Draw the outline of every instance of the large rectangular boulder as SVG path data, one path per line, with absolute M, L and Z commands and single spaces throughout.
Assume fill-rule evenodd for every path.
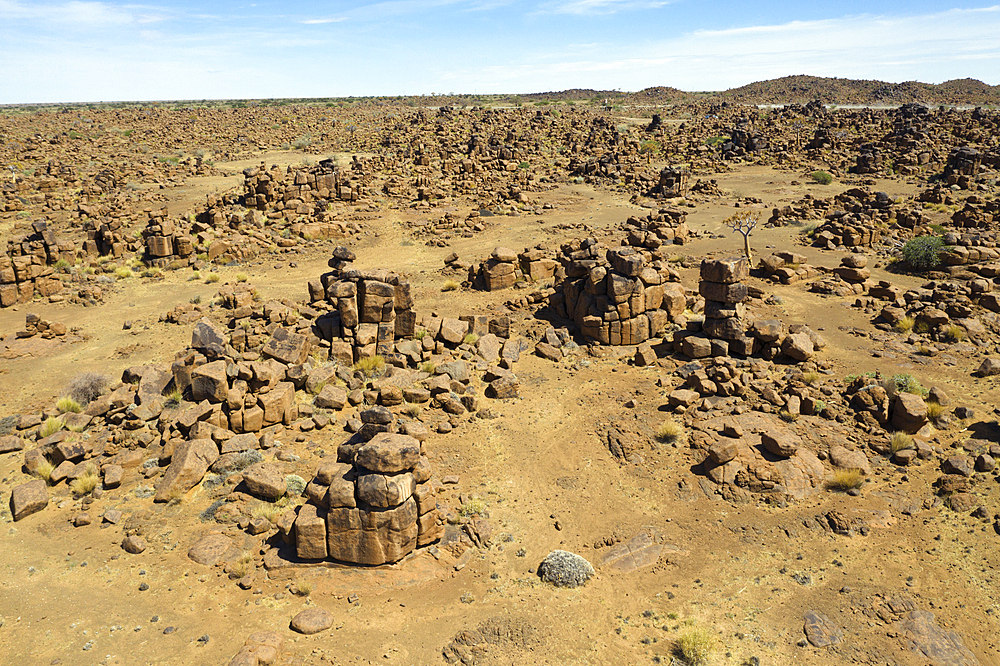
M 220 454 L 218 447 L 212 439 L 205 438 L 182 442 L 176 446 L 173 452 L 170 465 L 156 487 L 155 502 L 165 502 L 191 489 L 201 481 L 208 469 L 218 458 Z

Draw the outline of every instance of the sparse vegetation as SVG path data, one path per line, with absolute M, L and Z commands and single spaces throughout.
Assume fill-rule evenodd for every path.
M 684 426 L 673 419 L 667 419 L 660 423 L 655 434 L 657 440 L 663 443 L 671 444 L 682 442 L 685 436 Z
M 901 250 L 901 256 L 904 262 L 912 269 L 919 272 L 929 271 L 940 265 L 940 254 L 945 247 L 943 238 L 935 235 L 924 235 L 912 239 L 906 242 Z
M 61 413 L 80 413 L 82 410 L 81 405 L 73 397 L 65 396 L 57 400 L 56 407 Z
M 926 401 L 927 415 L 930 420 L 936 422 L 946 413 L 947 409 L 938 402 L 932 400 L 930 401 Z
M 360 371 L 368 378 L 379 376 L 384 372 L 385 366 L 385 358 L 379 355 L 362 358 L 353 365 L 353 369 Z
M 49 416 L 43 423 L 41 427 L 40 434 L 42 438 L 48 437 L 63 429 L 65 425 L 63 418 L 54 416 Z
M 478 334 L 474 333 L 468 333 L 463 340 L 463 344 L 473 345 L 477 342 L 479 338 Z
M 253 563 L 254 559 L 252 551 L 244 550 L 238 559 L 234 561 L 230 566 L 230 576 L 235 579 L 242 579 L 253 570 Z
M 823 170 L 817 170 L 810 173 L 810 178 L 815 182 L 822 185 L 830 185 L 833 181 L 833 176 L 829 173 Z
M 479 515 L 485 513 L 486 505 L 485 501 L 477 497 L 469 498 L 460 508 L 459 513 L 462 517 L 470 517 L 474 515 Z
M 70 483 L 70 488 L 73 493 L 77 495 L 85 495 L 90 494 L 93 490 L 97 488 L 99 481 L 99 477 L 97 467 L 88 463 L 83 474 L 79 476 Z
M 314 588 L 312 581 L 307 581 L 300 579 L 296 579 L 292 586 L 293 593 L 299 596 L 307 596 L 311 594 Z
M 802 379 L 804 383 L 811 386 L 815 384 L 819 381 L 821 377 L 820 373 L 813 371 L 808 372 L 804 372 L 802 375 Z
M 273 524 L 277 523 L 278 518 L 287 510 L 289 503 L 287 497 L 283 497 L 274 502 L 257 501 L 251 508 L 251 518 L 265 518 Z
M 444 292 L 454 291 L 460 288 L 460 283 L 455 280 L 449 279 L 444 282 L 440 290 Z
M 219 274 L 215 273 L 211 273 L 206 277 L 206 282 L 210 284 L 217 283 L 221 280 Z
M 797 421 L 801 416 L 797 413 L 793 413 L 786 409 L 782 409 L 779 413 L 779 417 L 784 421 L 790 423 Z
M 718 648 L 718 642 L 714 634 L 704 627 L 694 627 L 686 631 L 679 636 L 676 643 L 677 651 L 688 666 L 703 666 L 709 664 L 716 653 Z
M 839 468 L 834 470 L 827 484 L 828 489 L 845 492 L 854 489 L 858 489 L 864 484 L 864 474 L 860 469 L 850 468 Z
M 422 412 L 422 407 L 418 404 L 411 403 L 407 403 L 403 411 L 406 415 L 410 417 L 415 419 L 419 417 Z
M 944 339 L 949 342 L 961 342 L 965 340 L 967 336 L 967 330 L 960 325 L 952 323 L 945 326 L 942 332 Z
M 436 370 L 436 364 L 431 361 L 426 361 L 420 365 L 419 369 L 421 372 L 433 375 Z
M 915 319 L 911 316 L 907 315 L 900 318 L 893 327 L 897 332 L 905 334 L 910 332 L 913 330 L 915 323 Z
M 127 279 L 133 277 L 134 273 L 130 268 L 123 266 L 115 269 L 115 276 L 119 279 Z
M 912 375 L 906 374 L 897 374 L 887 378 L 883 379 L 881 384 L 886 391 L 890 398 L 894 398 L 898 393 L 911 393 L 916 395 L 927 396 L 927 391 Z
M 892 433 L 890 441 L 890 453 L 894 454 L 902 450 L 914 448 L 915 445 L 912 436 L 905 432 L 897 431 Z
M 248 281 L 248 275 L 245 273 L 237 273 L 236 278 L 237 282 L 244 283 Z
M 55 468 L 54 464 L 46 458 L 43 457 L 37 464 L 34 471 L 35 475 L 49 483 L 51 475 Z

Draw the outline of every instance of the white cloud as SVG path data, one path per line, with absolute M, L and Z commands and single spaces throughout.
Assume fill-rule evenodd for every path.
M 559 0 L 541 5 L 540 13 L 580 15 L 606 15 L 626 11 L 656 9 L 670 4 L 673 0 Z
M 16 0 L 0 0 L 0 19 L 7 21 L 28 21 L 39 24 L 60 24 L 64 26 L 91 27 L 107 27 L 158 22 L 166 19 L 166 13 L 157 8 L 138 5 L 117 5 L 109 3 L 94 1 L 71 0 L 67 2 L 47 3 L 27 3 Z
M 347 17 L 338 17 L 336 18 L 329 18 L 315 19 L 305 20 L 301 21 L 302 24 L 309 25 L 314 25 L 336 23 L 347 21 Z

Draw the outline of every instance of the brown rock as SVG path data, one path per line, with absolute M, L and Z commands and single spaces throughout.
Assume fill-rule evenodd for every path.
M 294 616 L 290 623 L 290 628 L 300 634 L 311 635 L 324 631 L 332 627 L 335 619 L 333 614 L 326 610 L 321 608 L 310 608 L 300 612 Z
M 324 409 L 341 410 L 346 403 L 348 395 L 345 389 L 331 384 L 326 384 L 314 400 L 314 405 L 319 408 Z
M 373 474 L 360 475 L 357 479 L 356 486 L 358 500 L 374 507 L 383 508 L 395 507 L 406 501 L 411 497 L 416 486 L 415 479 L 411 472 L 393 475 Z
M 713 443 L 709 449 L 709 459 L 716 465 L 722 465 L 736 458 L 738 451 L 738 441 L 729 437 L 720 439 Z
M 286 365 L 292 365 L 304 363 L 308 357 L 310 349 L 310 341 L 307 336 L 294 332 L 294 329 L 279 327 L 274 332 L 271 338 L 264 347 L 261 353 L 266 358 L 272 358 Z
M 274 464 L 261 462 L 247 468 L 243 473 L 243 480 L 249 492 L 255 496 L 267 500 L 275 500 L 287 493 L 287 486 L 284 475 L 280 472 Z
M 191 385 L 192 399 L 197 402 L 205 400 L 215 403 L 226 402 L 229 390 L 228 379 L 226 371 L 226 361 L 218 360 L 198 367 L 191 372 Z
M 234 547 L 233 542 L 227 537 L 221 534 L 215 533 L 205 535 L 194 544 L 188 551 L 188 557 L 197 563 L 207 566 L 213 566 L 219 562 L 228 551 Z
M 406 471 L 412 470 L 420 458 L 420 442 L 411 436 L 392 433 L 380 433 L 358 449 L 355 460 L 357 465 L 370 471 L 385 474 L 394 474 Z
M 15 522 L 40 511 L 48 505 L 48 495 L 46 482 L 40 479 L 27 482 L 13 488 L 10 499 L 10 509 Z
M 912 434 L 917 432 L 928 422 L 927 413 L 927 405 L 920 396 L 909 393 L 899 393 L 894 400 L 892 410 L 892 425 L 894 429 Z
M 141 536 L 135 535 L 126 536 L 121 545 L 122 549 L 131 554 L 139 554 L 148 548 L 146 541 Z
M 724 259 L 710 260 L 703 260 L 700 269 L 700 276 L 702 280 L 717 283 L 729 284 L 739 282 L 749 277 L 749 263 L 744 256 Z
M 210 439 L 198 439 L 182 442 L 175 447 L 170 464 L 156 488 L 155 502 L 165 502 L 185 492 L 196 485 L 201 481 L 208 469 L 220 455 L 218 448 L 214 441 Z
M 772 429 L 761 434 L 761 441 L 763 446 L 771 453 L 778 456 L 788 458 L 795 454 L 801 443 L 800 438 L 794 433 L 785 429 Z
M 326 511 L 310 503 L 306 503 L 300 509 L 294 524 L 297 554 L 300 559 L 323 559 L 327 558 Z

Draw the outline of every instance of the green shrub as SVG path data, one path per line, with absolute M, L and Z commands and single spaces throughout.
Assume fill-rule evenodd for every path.
M 816 183 L 824 185 L 828 185 L 832 183 L 833 179 L 832 175 L 825 171 L 821 170 L 818 170 L 811 173 L 810 176 Z
M 64 420 L 59 417 L 51 416 L 46 419 L 42 425 L 40 433 L 41 438 L 49 437 L 64 428 Z
M 68 396 L 66 396 L 59 399 L 56 404 L 56 408 L 62 413 L 72 412 L 73 413 L 80 413 L 82 410 L 81 405 L 76 400 Z
M 912 269 L 918 271 L 926 271 L 936 268 L 940 263 L 940 254 L 944 248 L 944 240 L 939 236 L 925 235 L 911 239 L 903 246 L 901 253 L 903 261 Z
M 706 629 L 701 627 L 696 627 L 687 631 L 678 638 L 676 647 L 680 655 L 689 666 L 701 666 L 709 663 L 717 650 L 717 644 L 716 637 Z

